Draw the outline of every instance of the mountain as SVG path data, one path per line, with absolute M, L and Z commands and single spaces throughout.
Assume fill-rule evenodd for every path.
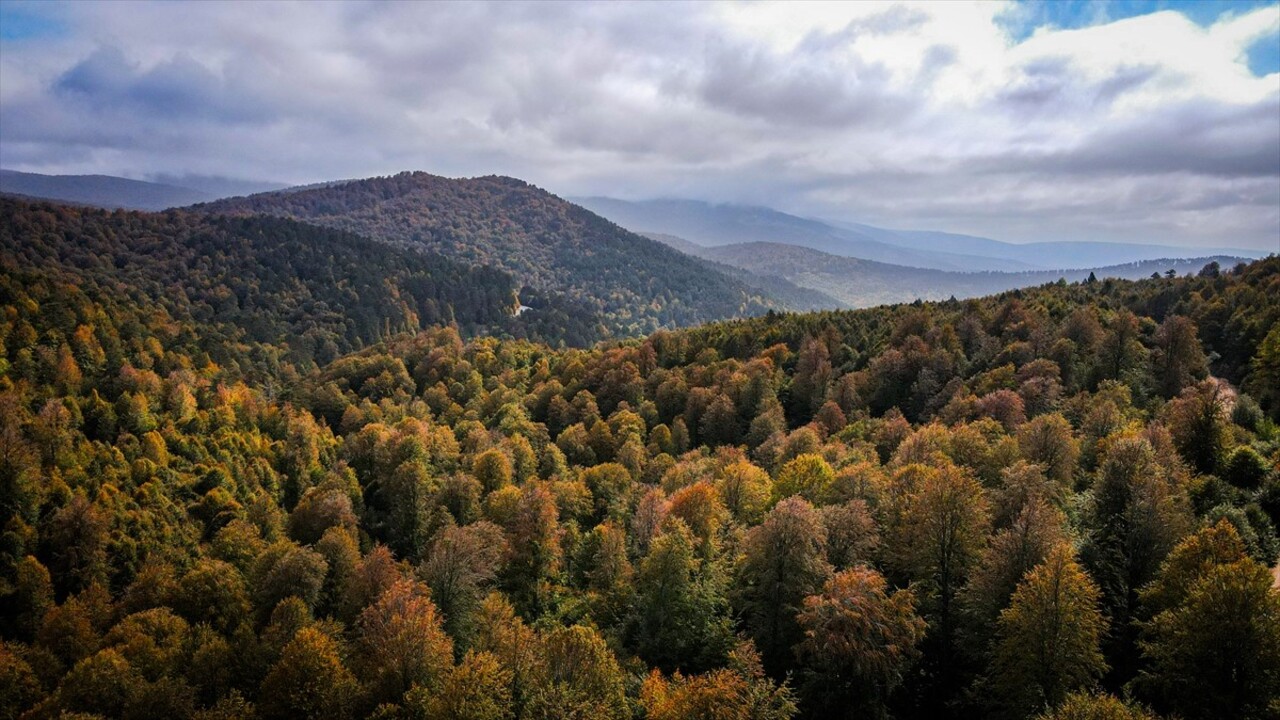
M 104 175 L 47 175 L 0 169 L 0 193 L 60 201 L 108 209 L 161 210 L 214 199 L 218 196 L 190 188 Z
M 697 249 L 698 256 L 762 275 L 776 275 L 792 283 L 830 296 L 851 307 L 863 307 L 916 300 L 943 300 L 949 297 L 966 298 L 1052 282 L 1062 279 L 1072 282 L 1086 279 L 1091 272 L 1099 278 L 1141 279 L 1173 269 L 1179 276 L 1198 271 L 1212 261 L 1228 268 L 1244 259 L 1235 257 L 1215 256 L 1191 259 L 1161 259 L 1082 270 L 966 273 L 907 267 L 833 255 L 798 246 L 756 242 Z
M 933 231 L 890 230 L 859 224 L 842 225 L 862 233 L 908 248 L 921 250 L 940 249 L 950 252 L 1011 259 L 1044 269 L 1085 269 L 1095 267 L 1170 258 L 1187 258 L 1195 256 L 1219 255 L 1257 259 L 1266 255 L 1260 251 L 1241 248 L 1191 248 L 1178 246 L 1131 243 L 1058 241 L 1017 244 L 968 235 Z
M 188 174 L 159 174 L 151 177 L 152 182 L 192 189 L 207 195 L 210 199 L 241 196 L 273 191 L 289 189 L 285 184 L 206 175 Z
M 469 264 L 493 265 L 515 275 L 520 282 L 540 289 L 563 293 L 601 316 L 610 330 L 619 335 L 638 335 L 663 327 L 687 326 L 715 319 L 748 316 L 787 306 L 692 257 L 624 229 L 587 210 L 522 181 L 500 176 L 454 179 L 408 171 L 395 176 L 372 178 L 301 190 L 294 189 L 208 203 L 193 209 L 209 214 L 270 215 L 291 218 L 343 230 L 406 247 L 423 248 Z
M 1192 248 L 1131 243 L 1060 242 L 1016 244 L 981 237 L 936 231 L 893 230 L 862 224 L 803 218 L 757 206 L 719 205 L 687 200 L 657 200 L 633 202 L 594 197 L 573 200 L 633 231 L 671 234 L 703 246 L 764 242 L 801 246 L 835 255 L 913 267 L 967 272 L 1084 269 L 1148 260 L 1224 255 L 1257 259 L 1267 253 L 1239 248 Z
M 629 229 L 640 232 L 674 235 L 702 246 L 713 246 L 754 242 L 773 242 L 806 247 L 834 255 L 859 258 L 903 266 L 965 271 L 984 270 L 1024 270 L 1034 267 L 1022 262 L 903 247 L 865 233 L 756 206 L 718 205 L 686 200 L 657 200 L 634 202 L 598 197 L 572 198 L 577 203 Z

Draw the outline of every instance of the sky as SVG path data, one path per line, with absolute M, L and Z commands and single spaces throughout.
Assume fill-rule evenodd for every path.
M 718 3 L 505 3 L 31 2 L 0 0 L 0 167 L 53 174 L 103 173 L 142 179 L 199 175 L 298 184 L 420 170 L 448 176 L 513 175 L 564 196 L 661 197 L 765 205 L 796 214 L 900 228 L 946 230 L 1020 242 L 1051 240 L 1123 241 L 1280 250 L 1280 4 L 1273 2 L 1170 2 Z

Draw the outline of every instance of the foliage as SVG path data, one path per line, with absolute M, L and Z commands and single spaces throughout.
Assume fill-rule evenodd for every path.
M 1275 397 L 1266 393 L 1268 339 L 1280 317 L 1280 259 L 1203 276 L 1053 285 L 969 301 L 750 318 L 574 349 L 507 313 L 514 297 L 501 277 L 285 220 L 101 212 L 4 201 L 0 238 L 0 717 L 367 717 L 780 717 L 891 713 L 899 718 L 1036 712 L 1078 687 L 1125 693 L 1182 718 L 1275 714 L 1277 595 L 1259 558 L 1274 552 L 1280 507 Z M 1144 710 L 1105 696 L 1067 695 L 1052 712 L 1061 717 L 1143 717 Z M 1072 649 L 1057 663 L 1013 661 L 1052 644 Z M 1049 633 L 1053 599 L 1071 600 L 1061 634 Z

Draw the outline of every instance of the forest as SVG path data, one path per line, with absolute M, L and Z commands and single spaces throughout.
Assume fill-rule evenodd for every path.
M 1138 281 L 1061 282 L 978 299 L 739 319 L 597 343 L 574 298 L 549 297 L 564 323 L 510 317 L 520 289 L 510 275 L 283 219 L 105 212 L 3 200 L 0 230 L 0 718 L 377 718 L 381 720 L 924 718 L 1158 719 L 1280 717 L 1280 598 L 1272 577 L 1280 542 L 1280 258 Z

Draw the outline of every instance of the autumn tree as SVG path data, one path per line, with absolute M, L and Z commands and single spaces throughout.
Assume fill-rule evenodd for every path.
M 640 690 L 640 703 L 650 720 L 787 720 L 795 715 L 797 710 L 790 688 L 785 684 L 777 685 L 765 675 L 758 656 L 748 642 L 730 653 L 729 667 L 710 671 L 701 675 L 683 675 L 677 672 L 668 678 L 655 668 L 645 680 Z
M 337 641 L 317 629 L 307 628 L 298 632 L 285 648 L 280 658 L 263 680 L 260 693 L 259 712 L 265 720 L 303 718 L 314 720 L 327 720 L 346 716 L 353 710 L 358 691 L 358 682 L 343 662 Z
M 1028 573 L 1012 596 L 1010 606 L 1001 613 L 998 624 L 995 656 L 992 668 L 994 685 L 999 691 L 1001 701 L 1015 718 L 1032 712 L 1055 706 L 1074 690 L 1089 687 L 1107 669 L 1098 643 L 1107 626 L 1099 607 L 1100 594 L 1096 585 L 1076 562 L 1069 547 L 1061 544 L 1051 551 L 1045 561 Z
M 889 695 L 901 682 L 910 665 L 919 655 L 918 645 L 924 635 L 926 622 L 916 615 L 914 594 L 908 590 L 888 591 L 884 578 L 874 570 L 864 567 L 855 567 L 836 574 L 825 582 L 820 593 L 806 597 L 797 619 L 804 637 L 795 650 L 805 670 L 804 694 L 810 714 L 826 717 L 887 717 L 886 703 Z
M 453 643 L 443 629 L 443 622 L 429 598 L 427 586 L 403 579 L 386 590 L 378 600 L 362 612 L 357 621 L 358 638 L 357 647 L 360 666 L 372 699 L 377 702 L 396 702 L 412 687 L 417 685 L 432 689 L 437 689 L 452 666 Z
M 1139 705 L 1108 695 L 1094 695 L 1083 692 L 1077 692 L 1069 695 L 1056 707 L 1038 716 L 1036 720 L 1159 720 L 1158 716 Z
M 1274 589 L 1271 574 L 1264 565 L 1243 556 L 1240 540 L 1228 523 L 1222 521 L 1187 538 L 1170 555 L 1159 578 L 1142 596 L 1158 612 L 1142 625 L 1140 646 L 1148 664 L 1134 684 L 1155 707 L 1188 718 L 1272 718 L 1280 695 L 1280 594 Z

